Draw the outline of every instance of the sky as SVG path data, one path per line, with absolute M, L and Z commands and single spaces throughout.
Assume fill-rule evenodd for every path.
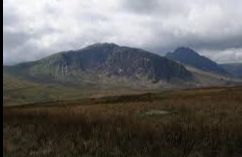
M 242 0 L 3 0 L 3 58 L 4 64 L 14 64 L 22 62 L 36 60 L 57 52 L 82 48 L 90 44 L 106 42 L 111 42 L 120 45 L 140 48 L 162 55 L 181 46 L 189 47 L 219 63 L 242 62 Z

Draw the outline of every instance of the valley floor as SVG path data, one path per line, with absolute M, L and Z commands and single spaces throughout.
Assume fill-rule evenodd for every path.
M 107 157 L 115 156 L 122 157 L 215 157 L 242 157 L 242 87 L 221 87 L 217 88 L 209 88 L 169 91 L 157 93 L 150 93 L 139 95 L 132 95 L 100 98 L 86 99 L 75 101 L 63 101 L 48 103 L 11 107 L 3 106 L 3 142 L 4 156 L 12 157 L 37 156 L 47 156 L 70 157 L 75 156 L 94 157 L 98 157 L 102 156 Z

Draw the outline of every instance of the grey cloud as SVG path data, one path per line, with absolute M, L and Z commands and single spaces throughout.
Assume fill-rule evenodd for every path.
M 3 12 L 3 25 L 8 26 L 9 24 L 9 26 L 13 25 L 17 23 L 19 23 L 19 19 L 18 18 L 14 13 L 15 12 Z
M 219 51 L 215 50 L 214 51 L 208 50 L 201 50 L 201 53 L 204 55 L 219 61 L 219 63 L 229 63 L 233 62 L 242 63 L 242 48 L 232 48 L 230 49 L 223 50 Z
M 190 34 L 183 36 L 178 37 L 173 34 L 168 34 L 166 38 L 169 41 L 165 41 L 165 44 L 160 44 L 160 46 L 156 47 L 155 52 L 156 50 L 156 52 L 165 48 L 167 49 L 171 48 L 173 49 L 180 46 L 184 46 L 191 47 L 197 49 L 201 49 L 218 50 L 222 51 L 228 49 L 235 48 L 240 49 L 238 48 L 242 48 L 242 32 L 240 35 L 239 33 L 235 35 L 223 35 L 218 38 L 212 34 L 210 35 L 205 36 L 201 36 L 194 34 Z M 158 37 L 157 36 L 157 41 L 161 43 L 163 42 L 161 39 L 160 41 Z M 155 47 L 155 45 L 151 45 L 150 47 Z
M 146 1 L 148 0 L 131 0 L 133 1 L 127 0 L 123 0 L 121 4 L 123 8 L 133 12 L 140 13 L 149 13 L 154 11 L 155 10 L 159 9 L 158 3 L 159 4 L 157 0 L 149 0 L 149 2 Z
M 189 8 L 189 6 L 184 5 L 183 1 L 171 0 L 148 0 L 150 1 L 144 0 L 122 0 L 121 3 L 121 8 L 130 12 L 138 14 L 148 14 L 153 16 L 164 17 L 170 16 L 176 14 L 182 14 L 186 15 Z
M 10 51 L 9 50 L 17 48 L 17 47 L 22 45 L 26 43 L 31 37 L 30 35 L 24 32 L 18 32 L 14 33 L 14 32 L 3 31 L 3 38 L 4 38 L 3 42 L 3 46 L 6 51 Z
M 71 0 L 66 1 L 56 0 L 31 1 L 23 0 L 17 4 L 14 0 L 4 0 L 3 25 L 3 55 L 5 64 L 22 62 L 23 61 L 37 59 L 59 51 L 74 49 L 78 49 L 90 44 L 97 42 L 114 42 L 121 45 L 143 48 L 162 55 L 180 46 L 188 46 L 206 55 L 219 62 L 234 62 L 241 58 L 242 40 L 242 1 L 216 0 L 212 1 L 208 0 L 185 0 L 183 1 L 171 0 L 103 0 L 105 1 Z

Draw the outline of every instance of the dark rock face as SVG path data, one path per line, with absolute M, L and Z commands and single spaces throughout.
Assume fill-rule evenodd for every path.
M 95 44 L 79 50 L 58 53 L 37 61 L 36 62 L 21 64 L 12 67 L 12 68 L 23 67 L 22 69 L 29 75 L 36 76 L 40 78 L 44 76 L 57 78 L 64 77 L 76 77 L 80 74 L 83 78 L 83 75 L 90 73 L 97 75 L 122 77 L 136 79 L 140 79 L 145 78 L 155 82 L 161 80 L 169 81 L 171 79 L 189 80 L 192 79 L 192 74 L 188 71 L 181 65 L 175 62 L 160 56 L 148 52 L 144 50 L 133 48 L 117 46 L 116 44 L 104 43 L 102 44 Z
M 170 59 L 181 63 L 184 64 L 192 66 L 205 71 L 214 72 L 220 74 L 227 74 L 227 72 L 215 62 L 206 57 L 199 55 L 198 53 L 191 49 L 190 48 L 180 47 L 181 48 L 177 48 L 174 52 L 170 53 L 167 53 L 166 57 Z

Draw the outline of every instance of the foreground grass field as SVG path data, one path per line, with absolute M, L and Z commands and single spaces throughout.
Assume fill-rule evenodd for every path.
M 158 93 L 153 93 L 116 97 L 110 97 L 95 99 L 86 99 L 75 101 L 63 101 L 14 107 L 4 107 L 3 116 L 3 143 L 4 155 L 9 157 L 36 156 L 47 156 L 70 157 L 74 156 L 93 157 L 107 157 L 111 156 L 126 157 L 234 157 L 242 157 L 242 87 L 230 87 L 228 88 L 213 88 L 173 91 Z

